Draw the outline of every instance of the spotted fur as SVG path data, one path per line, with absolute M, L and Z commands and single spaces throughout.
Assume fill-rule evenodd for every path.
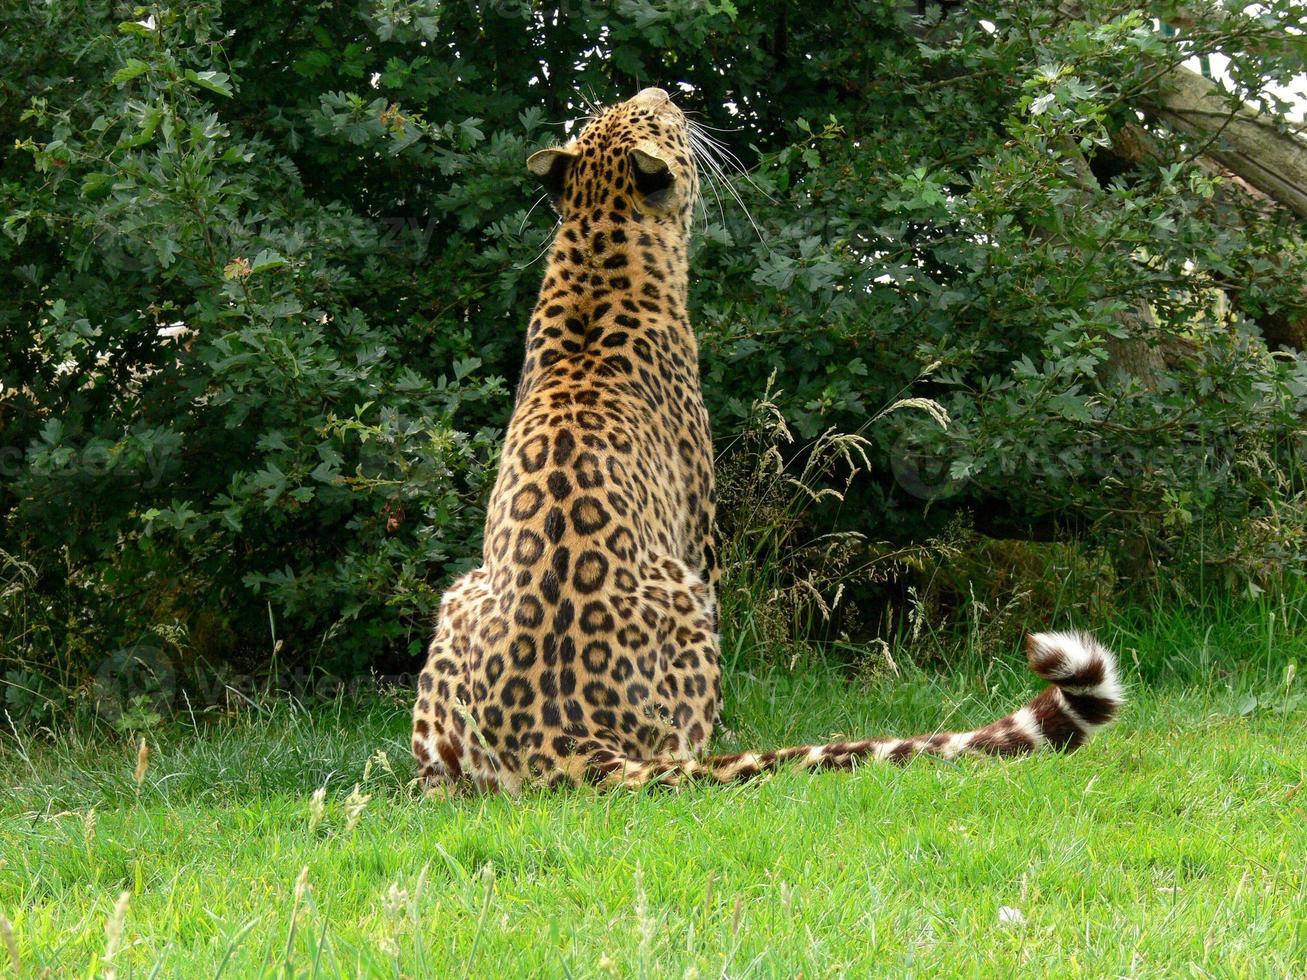
M 812 769 L 847 768 L 862 760 L 902 761 L 919 754 L 1008 753 L 1077 746 L 1114 715 L 1122 700 L 1111 653 L 1084 635 L 1043 634 L 1030 637 L 1030 666 L 1053 684 L 1016 713 L 977 731 L 898 740 L 881 739 L 699 758 L 719 718 L 720 686 L 717 592 L 720 573 L 713 532 L 715 498 L 712 445 L 687 306 L 689 233 L 698 180 L 685 117 L 660 88 L 599 113 L 570 144 L 534 154 L 527 167 L 542 181 L 561 219 L 527 335 L 523 371 L 487 516 L 482 565 L 458 579 L 444 595 L 414 709 L 412 745 L 423 783 L 516 791 L 534 784 L 674 785 L 691 776 L 721 781 L 747 778 L 785 762 Z

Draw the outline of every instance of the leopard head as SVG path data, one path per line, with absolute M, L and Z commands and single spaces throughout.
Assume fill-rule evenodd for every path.
M 687 225 L 700 188 L 686 118 L 665 90 L 647 87 L 634 97 L 600 112 L 568 144 L 535 152 L 527 161 L 529 172 L 540 181 L 564 222 L 581 217 L 596 222 L 627 219 L 633 212 L 655 222 Z

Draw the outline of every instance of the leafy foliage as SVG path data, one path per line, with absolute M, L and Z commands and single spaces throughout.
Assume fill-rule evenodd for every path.
M 0 506 L 4 566 L 25 569 L 0 604 L 5 655 L 37 663 L 88 664 L 162 626 L 183 630 L 188 653 L 216 660 L 263 655 L 277 637 L 286 658 L 352 669 L 420 645 L 446 577 L 476 561 L 484 500 L 550 225 L 521 164 L 531 149 L 562 137 L 589 99 L 618 100 L 645 83 L 683 84 L 680 100 L 754 170 L 738 187 L 754 219 L 707 194 L 695 263 L 705 382 L 719 433 L 739 431 L 773 373 L 794 433 L 855 432 L 905 392 L 942 403 L 952 424 L 901 411 L 865 431 L 871 467 L 816 520 L 899 544 L 925 540 L 963 510 L 985 531 L 1008 536 L 1082 535 L 1117 546 L 1127 576 L 1187 569 L 1262 588 L 1304 556 L 1300 462 L 1307 373 L 1297 352 L 1268 350 L 1263 324 L 1307 317 L 1307 251 L 1301 227 L 1203 165 L 1200 146 L 1150 125 L 1151 156 L 1127 160 L 1117 144 L 1165 66 L 1210 51 L 1234 57 L 1233 92 L 1277 107 L 1267 85 L 1303 71 L 1302 9 L 1280 0 L 1249 16 L 1212 4 L 1185 4 L 1188 31 L 1168 38 L 1131 5 L 1091 2 L 1073 19 L 1056 3 L 983 2 L 947 12 L 884 0 L 795 9 L 779 0 L 536 4 L 391 0 L 315 5 L 210 0 L 146 6 L 55 0 L 10 13 L 0 70 L 0 133 L 14 149 L 0 166 Z

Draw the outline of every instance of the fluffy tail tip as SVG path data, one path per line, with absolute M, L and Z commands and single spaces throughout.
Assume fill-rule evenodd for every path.
M 1030 668 L 1037 674 L 1068 694 L 1110 703 L 1112 715 L 1126 701 L 1116 659 L 1112 651 L 1089 634 L 1080 632 L 1031 633 L 1027 637 L 1027 651 Z

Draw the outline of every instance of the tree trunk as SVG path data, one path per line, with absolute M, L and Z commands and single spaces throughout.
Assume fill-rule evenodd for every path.
M 1160 78 L 1156 91 L 1141 101 L 1140 108 L 1167 126 L 1207 142 L 1201 153 L 1221 164 L 1278 203 L 1290 209 L 1301 218 L 1307 219 L 1307 143 L 1295 133 L 1283 131 L 1273 118 L 1256 112 L 1242 103 L 1236 103 L 1215 83 L 1183 67 L 1177 67 Z
M 1269 206 L 1281 206 L 1307 221 L 1307 143 L 1301 126 L 1293 131 L 1286 122 L 1238 101 L 1216 83 L 1180 65 L 1162 73 L 1151 90 L 1134 99 L 1135 107 L 1162 125 L 1195 139 L 1199 166 L 1222 174 L 1232 186 Z M 1145 303 L 1117 318 L 1131 333 L 1130 338 L 1110 344 L 1111 367 L 1148 382 L 1164 362 L 1165 352 L 1149 348 L 1154 318 Z M 1280 314 L 1256 317 L 1269 346 L 1307 350 L 1307 319 Z M 1132 122 L 1113 134 L 1113 154 L 1134 164 L 1161 158 L 1151 134 Z M 1100 189 L 1078 147 L 1061 148 L 1077 171 L 1083 196 Z M 930 26 L 919 18 L 910 32 L 921 39 L 938 41 L 936 34 L 950 30 L 946 22 Z M 1074 0 L 1060 5 L 1067 18 L 1084 20 L 1084 12 Z M 1237 307 L 1242 291 L 1237 283 L 1221 284 Z M 919 16 L 923 5 L 904 0 Z
M 1230 277 L 1214 278 L 1214 284 L 1225 292 L 1231 303 L 1259 327 L 1268 347 L 1307 351 L 1307 318 L 1283 311 L 1249 310 L 1244 300 L 1244 283 L 1236 270 Z M 1151 134 L 1137 124 L 1129 123 L 1112 135 L 1111 155 L 1128 166 L 1149 165 L 1163 161 L 1164 155 Z M 1267 211 L 1277 207 L 1277 203 L 1264 193 L 1211 158 L 1202 158 L 1197 162 L 1208 171 L 1220 175 L 1226 183 L 1217 190 L 1217 197 L 1233 205 L 1235 195 L 1254 202 L 1258 210 Z M 1307 285 L 1303 285 L 1302 295 L 1307 302 Z
M 1202 141 L 1198 153 L 1211 158 L 1302 219 L 1307 219 L 1307 142 L 1302 125 L 1294 132 L 1285 121 L 1240 102 L 1211 80 L 1179 65 L 1161 74 L 1150 92 L 1140 95 L 1135 107 L 1167 126 Z M 950 30 L 946 20 L 932 27 L 918 17 L 910 32 L 920 39 L 936 41 Z M 1060 5 L 1061 14 L 1070 19 L 1085 20 L 1084 10 L 1073 0 Z M 924 6 L 914 0 L 904 0 L 903 5 L 919 15 Z M 1284 37 L 1285 43 L 1299 43 L 1299 39 Z

